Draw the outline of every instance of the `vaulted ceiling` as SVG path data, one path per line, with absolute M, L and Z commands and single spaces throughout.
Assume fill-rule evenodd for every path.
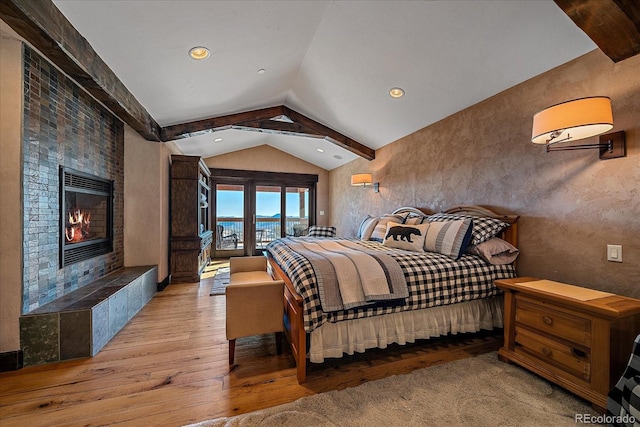
M 315 124 L 328 127 L 338 135 L 374 150 L 596 48 L 596 46 L 553 1 L 151 1 L 53 0 L 55 4 L 150 115 L 162 127 L 280 106 Z M 180 134 L 177 143 L 185 153 L 209 157 L 266 143 L 329 170 L 355 159 L 358 154 L 323 133 L 314 138 L 293 132 L 256 132 L 243 126 L 208 126 L 197 132 Z M 207 46 L 212 55 L 204 61 L 193 61 L 186 53 L 193 46 Z M 396 100 L 388 95 L 391 87 L 403 87 L 405 96 Z

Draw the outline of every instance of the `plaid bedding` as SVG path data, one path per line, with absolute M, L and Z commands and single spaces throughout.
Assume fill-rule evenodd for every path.
M 304 330 L 310 332 L 326 322 L 336 323 L 340 321 L 444 305 L 494 296 L 499 292 L 493 282 L 498 279 L 515 277 L 515 271 L 512 265 L 491 265 L 475 255 L 465 254 L 456 262 L 444 255 L 430 252 L 421 253 L 386 247 L 379 242 L 345 239 L 360 245 L 367 251 L 379 251 L 387 254 L 397 261 L 405 276 L 410 294 L 400 305 L 383 304 L 333 312 L 324 312 L 321 305 L 315 274 L 310 262 L 302 255 L 291 250 L 287 244 L 288 238 L 273 241 L 266 247 L 269 254 L 288 276 L 299 294 L 303 299 Z

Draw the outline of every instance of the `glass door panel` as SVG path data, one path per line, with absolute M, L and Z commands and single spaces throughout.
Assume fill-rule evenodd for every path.
M 309 192 L 310 194 L 309 188 L 286 187 L 286 225 L 285 223 L 286 234 L 292 236 L 300 236 L 306 231 L 309 226 Z
M 281 190 L 281 186 L 272 186 L 256 185 L 255 196 L 255 211 L 254 215 L 255 231 L 255 248 L 257 252 L 265 249 L 267 244 L 281 236 L 281 210 L 282 212 Z
M 215 256 L 220 257 L 236 255 L 243 255 L 246 242 L 245 244 L 245 185 L 241 184 L 231 184 L 217 183 L 215 187 L 215 204 L 216 208 L 215 225 Z

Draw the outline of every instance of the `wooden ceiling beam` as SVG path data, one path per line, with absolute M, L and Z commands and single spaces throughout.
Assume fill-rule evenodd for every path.
M 375 150 L 360 143 L 285 106 L 278 106 L 206 119 L 179 124 L 162 128 L 161 138 L 164 142 L 228 129 L 251 130 L 274 133 L 324 139 L 352 152 L 366 159 L 371 160 L 375 159 Z M 285 115 L 294 123 L 285 122 L 271 119 Z
M 593 40 L 604 53 L 616 63 L 640 53 L 640 2 L 636 0 L 553 0 L 573 21 L 581 29 Z
M 371 160 L 375 159 L 375 150 L 372 149 L 336 131 L 301 114 L 287 107 L 283 107 L 285 110 L 285 115 L 287 116 L 293 121 L 313 130 L 319 134 L 324 135 L 325 139 L 366 159 Z
M 282 106 L 277 106 L 233 114 L 173 125 L 162 128 L 161 137 L 163 141 L 170 141 L 213 132 L 226 129 L 236 125 L 254 120 L 268 120 L 283 114 Z
M 147 140 L 160 141 L 160 127 L 157 123 L 97 54 L 88 42 L 72 25 L 50 0 L 0 0 L 0 18 L 4 21 L 18 34 L 39 51 L 58 67 L 77 82 L 121 119 L 142 135 Z

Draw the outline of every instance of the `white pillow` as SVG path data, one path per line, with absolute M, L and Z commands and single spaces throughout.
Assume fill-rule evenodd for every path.
M 430 224 L 409 225 L 405 225 L 393 222 L 387 222 L 387 228 L 383 242 L 384 246 L 418 252 L 423 252 L 425 237 Z

